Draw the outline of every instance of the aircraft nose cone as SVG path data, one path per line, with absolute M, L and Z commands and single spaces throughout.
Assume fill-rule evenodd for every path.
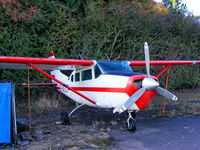
M 159 86 L 159 83 L 153 79 L 151 78 L 147 78 L 143 79 L 142 83 L 142 87 L 148 89 L 146 90 L 150 90 L 154 89 Z

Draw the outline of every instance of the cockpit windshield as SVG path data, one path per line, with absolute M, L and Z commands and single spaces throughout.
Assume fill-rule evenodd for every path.
M 107 73 L 122 72 L 132 72 L 132 70 L 129 65 L 127 61 L 97 61 L 97 64 L 101 70 L 101 71 L 103 74 Z

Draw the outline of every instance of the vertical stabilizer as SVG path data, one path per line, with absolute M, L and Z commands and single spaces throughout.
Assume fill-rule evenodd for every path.
M 51 51 L 48 56 L 48 58 L 55 59 L 55 55 L 53 51 Z

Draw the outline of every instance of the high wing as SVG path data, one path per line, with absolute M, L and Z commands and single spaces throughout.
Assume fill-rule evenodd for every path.
M 41 58 L 23 57 L 7 57 L 1 56 L 0 59 L 0 68 L 3 69 L 7 69 L 5 68 L 12 69 L 31 69 L 31 67 L 27 64 L 32 64 L 43 70 L 72 70 L 75 68 L 81 68 L 86 66 L 90 66 L 94 64 L 95 62 L 92 60 L 84 60 L 66 59 L 57 59 Z
M 57 83 L 61 85 L 69 90 L 83 98 L 88 101 L 92 103 L 97 105 L 97 103 L 88 97 L 82 94 L 73 88 L 58 79 L 55 78 L 55 76 L 51 75 L 44 71 L 42 70 L 57 70 L 55 69 L 62 70 L 72 70 L 76 68 L 85 67 L 93 65 L 95 62 L 92 60 L 83 60 L 65 59 L 58 59 L 44 58 L 40 58 L 22 57 L 2 57 L 4 56 L 0 57 L 0 68 L 7 68 L 12 69 L 10 68 L 17 69 L 23 69 L 32 68 L 36 70 L 47 77 L 53 80 Z
M 200 61 L 190 60 L 184 60 L 178 61 L 180 60 L 174 61 L 175 60 L 171 60 L 167 61 L 150 61 L 150 66 L 165 66 L 180 65 L 187 65 L 200 64 Z M 144 66 L 146 65 L 145 61 L 129 61 L 130 66 Z
M 86 66 L 90 66 L 94 64 L 95 62 L 92 60 L 86 60 L 66 59 L 55 59 L 43 58 L 23 57 L 7 57 L 1 56 L 0 59 L 0 68 L 5 69 L 5 68 L 12 69 L 30 69 L 31 67 L 26 64 L 33 64 L 39 68 L 45 70 L 72 70 L 75 68 L 80 68 Z M 200 64 L 200 61 L 192 61 L 194 60 L 186 61 L 176 61 L 172 60 L 170 61 L 150 61 L 150 65 L 153 66 L 162 66 L 181 65 L 187 65 Z M 130 66 L 144 66 L 146 65 L 145 61 L 129 61 Z
M 164 67 L 156 76 L 157 78 L 161 76 L 167 69 L 174 65 L 191 65 L 200 64 L 200 61 L 198 60 L 199 61 L 195 60 L 175 60 L 177 61 L 173 60 L 168 60 L 170 61 L 149 61 L 150 66 L 164 66 Z M 129 65 L 132 66 L 146 66 L 146 62 L 144 61 L 129 61 Z

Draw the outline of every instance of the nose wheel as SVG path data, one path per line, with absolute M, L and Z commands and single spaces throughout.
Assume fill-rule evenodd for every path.
M 131 132 L 135 132 L 136 128 L 136 122 L 134 118 L 135 118 L 136 114 L 137 113 L 128 111 L 128 114 L 129 116 L 127 120 L 127 130 Z M 132 116 L 133 114 L 133 118 Z

